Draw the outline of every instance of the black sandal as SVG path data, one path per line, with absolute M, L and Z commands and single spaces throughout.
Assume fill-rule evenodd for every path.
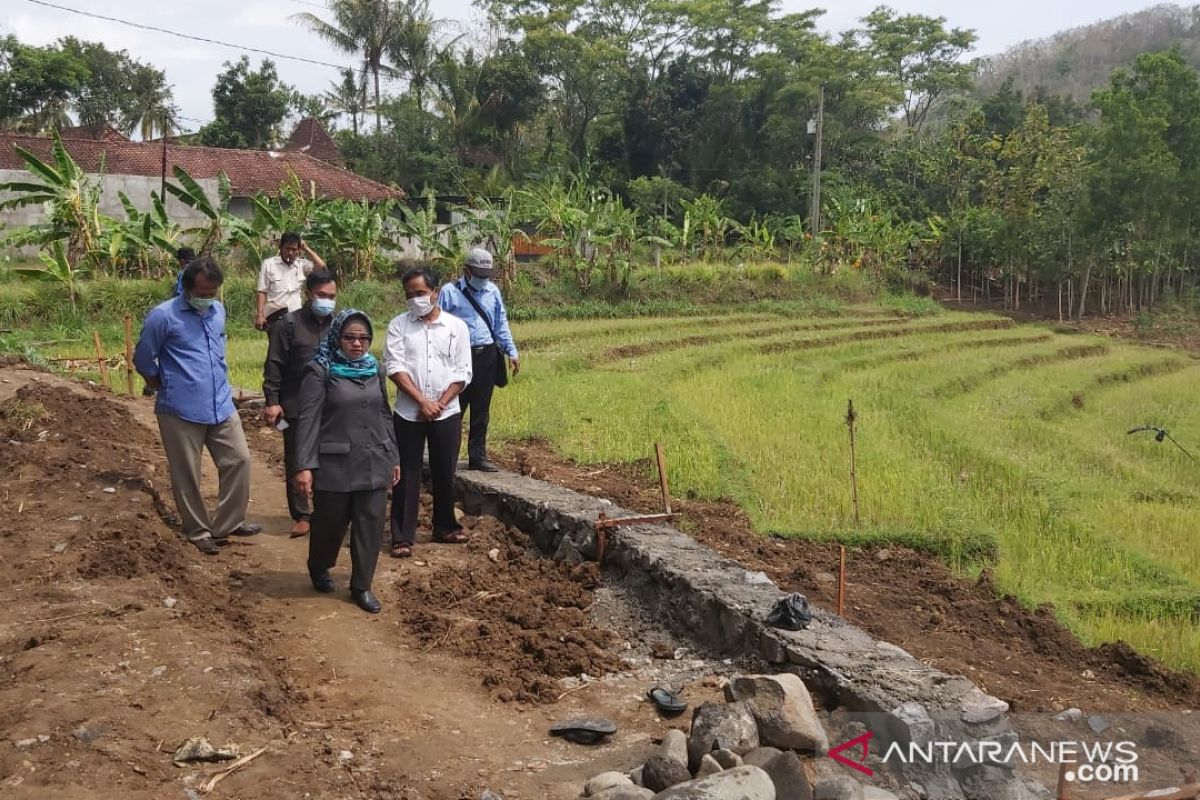
M 411 544 L 405 543 L 398 543 L 391 546 L 389 554 L 392 558 L 400 559 L 413 557 L 413 548 Z
M 469 540 L 468 534 L 461 530 L 456 530 L 438 534 L 434 534 L 433 539 L 436 543 L 445 544 L 466 544 Z
M 650 700 L 655 704 L 659 711 L 664 716 L 674 716 L 679 714 L 686 710 L 688 706 L 686 702 L 678 698 L 676 694 L 662 687 L 655 687 L 647 693 Z

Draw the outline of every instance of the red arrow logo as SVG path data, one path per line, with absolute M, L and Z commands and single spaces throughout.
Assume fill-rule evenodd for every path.
M 873 732 L 869 731 L 840 744 L 828 751 L 827 755 L 841 764 L 870 776 L 874 774 L 873 770 L 865 765 L 869 751 L 869 742 L 873 736 Z M 849 749 L 861 749 L 860 757 L 853 759 L 843 755 L 842 752 Z

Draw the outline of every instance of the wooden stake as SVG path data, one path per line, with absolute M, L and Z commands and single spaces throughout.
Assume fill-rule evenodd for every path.
M 657 466 L 664 509 L 665 514 L 672 514 L 670 495 L 664 457 L 663 448 L 661 444 L 656 442 L 655 446 Z
M 1072 770 L 1074 765 L 1070 763 L 1065 762 L 1060 765 L 1056 794 L 1056 800 L 1069 800 L 1069 796 L 1071 783 L 1066 776 L 1068 772 Z
M 134 395 L 133 341 L 132 334 L 132 316 L 127 313 L 124 318 L 125 352 L 126 366 L 125 364 L 126 374 L 127 392 L 130 396 Z
M 106 362 L 98 332 L 93 330 L 92 334 L 96 358 L 100 374 L 101 383 L 106 386 L 110 386 L 108 371 Z
M 839 545 L 839 562 L 838 585 L 837 615 L 844 616 L 845 597 L 846 589 L 845 581 L 846 575 L 846 549 L 844 545 Z
M 849 432 L 850 454 L 850 473 L 854 521 L 856 526 L 860 526 L 860 519 L 857 487 L 855 441 L 855 427 L 856 416 L 853 406 L 852 399 L 848 403 L 848 411 L 846 417 L 846 422 Z

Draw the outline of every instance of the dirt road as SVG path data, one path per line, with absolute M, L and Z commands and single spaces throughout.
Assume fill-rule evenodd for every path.
M 607 635 L 606 648 L 585 650 L 597 663 L 638 668 L 571 692 L 555 703 L 502 702 L 513 663 L 512 643 L 479 634 L 512 615 L 510 591 L 530 596 L 530 581 L 566 586 L 594 610 L 614 603 L 583 576 L 547 572 L 532 559 L 522 564 L 519 543 L 493 521 L 465 520 L 478 534 L 472 547 L 422 545 L 411 562 L 382 559 L 375 585 L 386 608 L 374 617 L 352 606 L 347 592 L 326 596 L 312 592 L 304 568 L 306 541 L 288 539 L 284 487 L 274 467 L 256 454 L 250 519 L 265 524 L 267 533 L 230 545 L 217 557 L 203 557 L 162 521 L 172 510 L 150 402 L 118 400 L 47 374 L 7 367 L 0 371 L 0 466 L 3 470 L 0 540 L 8 573 L 0 594 L 0 787 L 7 798 L 122 796 L 123 800 L 192 796 L 219 765 L 172 766 L 172 751 L 189 736 L 205 736 L 215 745 L 237 743 L 244 752 L 267 751 L 215 787 L 213 797 L 466 798 L 489 788 L 507 798 L 575 798 L 584 779 L 602 770 L 633 767 L 670 723 L 657 718 L 642 698 L 647 683 L 669 676 L 678 684 L 696 678 L 688 690 L 693 702 L 717 693 L 707 662 L 672 658 L 677 643 L 616 622 L 629 611 L 616 602 L 608 620 L 587 623 Z M 551 722 L 576 713 L 604 713 L 622 725 L 613 742 L 589 749 L 548 737 Z M 444 610 L 411 608 L 418 599 L 464 605 L 465 627 L 438 629 Z M 513 679 L 519 687 L 536 678 L 560 686 L 554 653 Z M 546 605 L 541 623 L 553 629 L 558 616 L 578 627 L 582 612 L 576 607 Z M 333 574 L 343 588 L 348 578 L 348 554 Z M 448 582 L 471 593 L 455 601 L 442 589 Z M 665 662 L 645 654 L 647 644 L 668 652 Z M 422 613 L 425 628 L 408 623 Z

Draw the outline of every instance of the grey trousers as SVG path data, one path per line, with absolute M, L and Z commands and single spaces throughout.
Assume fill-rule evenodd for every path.
M 296 472 L 295 464 L 296 458 L 296 438 L 298 429 L 297 418 L 287 419 L 289 426 L 283 432 L 284 457 L 286 477 L 287 497 L 290 515 L 293 521 L 310 518 L 312 511 L 312 502 L 310 498 L 295 490 L 290 477 Z
M 168 463 L 174 499 L 182 520 L 183 532 L 190 541 L 224 537 L 244 523 L 250 495 L 250 476 L 251 458 L 239 416 L 236 411 L 231 417 L 216 425 L 193 423 L 171 415 L 159 414 L 157 419 Z M 215 518 L 210 520 L 201 491 L 201 458 L 204 447 L 208 449 L 218 471 L 219 487 L 218 504 Z
M 350 544 L 352 567 L 350 589 L 360 591 L 370 590 L 378 559 L 387 507 L 388 489 L 346 492 L 314 491 L 313 512 L 310 520 L 309 555 L 307 564 L 310 575 L 316 575 L 326 571 L 334 566 L 348 526 L 351 534 Z

